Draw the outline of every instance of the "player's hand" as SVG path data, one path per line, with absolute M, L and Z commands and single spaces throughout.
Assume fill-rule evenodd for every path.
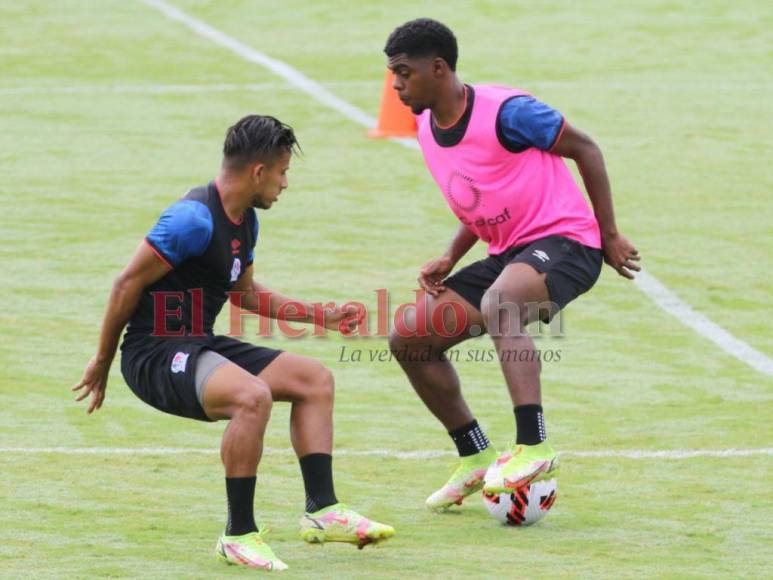
M 630 279 L 634 279 L 633 271 L 637 272 L 641 271 L 641 267 L 637 263 L 641 258 L 637 249 L 623 236 L 619 234 L 615 234 L 610 236 L 604 236 L 602 242 L 605 261 L 622 276 Z
M 418 281 L 422 289 L 434 297 L 447 289 L 442 285 L 442 281 L 449 275 L 455 265 L 451 258 L 445 256 L 427 262 L 420 270 Z
M 73 392 L 83 390 L 75 399 L 78 402 L 90 396 L 91 397 L 87 411 L 89 415 L 95 410 L 100 409 L 104 401 L 110 364 L 99 362 L 95 355 L 89 362 L 80 381 L 71 388 Z
M 336 330 L 345 335 L 352 334 L 360 323 L 364 320 L 366 314 L 364 310 L 353 304 L 349 304 L 340 307 L 326 308 L 324 314 L 324 327 L 331 330 Z

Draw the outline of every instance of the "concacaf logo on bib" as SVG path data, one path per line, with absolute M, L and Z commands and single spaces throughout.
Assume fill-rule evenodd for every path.
M 239 258 L 235 258 L 232 266 L 230 282 L 236 282 L 241 272 L 241 262 Z
M 177 352 L 174 356 L 171 365 L 171 372 L 176 373 L 185 372 L 187 364 L 188 359 L 190 355 L 189 353 Z

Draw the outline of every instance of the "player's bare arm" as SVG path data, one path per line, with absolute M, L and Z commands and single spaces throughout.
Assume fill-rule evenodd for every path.
M 640 267 L 635 263 L 641 259 L 638 251 L 617 229 L 609 180 L 601 150 L 595 142 L 587 135 L 566 122 L 565 129 L 551 152 L 561 156 L 573 159 L 576 163 L 591 201 L 600 229 L 605 261 L 622 276 L 633 280 L 632 271 L 640 271 Z
M 353 331 L 361 314 L 357 308 L 353 306 L 338 307 L 331 304 L 324 306 L 286 296 L 258 282 L 254 278 L 253 266 L 251 264 L 240 277 L 234 286 L 232 291 L 241 294 L 241 308 L 269 318 L 286 320 L 312 324 L 319 322 L 319 309 L 323 308 L 324 327 L 333 330 L 340 330 L 344 328 L 349 331 Z M 269 295 L 268 309 L 265 302 L 260 300 L 261 295 Z M 287 304 L 297 304 L 299 308 L 287 308 Z
M 109 297 L 107 309 L 102 324 L 97 352 L 90 360 L 80 381 L 72 387 L 72 391 L 82 391 L 75 400 L 80 401 L 91 396 L 87 412 L 90 414 L 101 407 L 105 397 L 108 375 L 122 331 L 136 308 L 144 288 L 152 284 L 169 272 L 171 268 L 155 254 L 148 244 L 143 241 L 137 249 L 128 264 L 115 280 Z
M 427 262 L 421 269 L 418 279 L 420 286 L 432 296 L 436 296 L 446 289 L 442 284 L 442 280 L 450 274 L 456 264 L 472 247 L 478 241 L 478 237 L 461 223 L 445 253 L 440 257 Z

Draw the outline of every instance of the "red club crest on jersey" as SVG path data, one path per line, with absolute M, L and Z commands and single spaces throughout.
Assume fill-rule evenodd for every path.
M 231 244 L 232 252 L 233 256 L 239 253 L 240 244 L 241 245 L 240 241 L 236 239 L 232 239 Z

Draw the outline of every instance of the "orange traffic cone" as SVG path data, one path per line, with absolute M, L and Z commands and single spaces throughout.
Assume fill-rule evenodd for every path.
M 387 69 L 383 89 L 381 107 L 377 127 L 368 132 L 368 136 L 372 138 L 399 137 L 415 137 L 417 129 L 415 119 L 410 109 L 400 101 L 396 91 L 392 87 L 393 73 Z

